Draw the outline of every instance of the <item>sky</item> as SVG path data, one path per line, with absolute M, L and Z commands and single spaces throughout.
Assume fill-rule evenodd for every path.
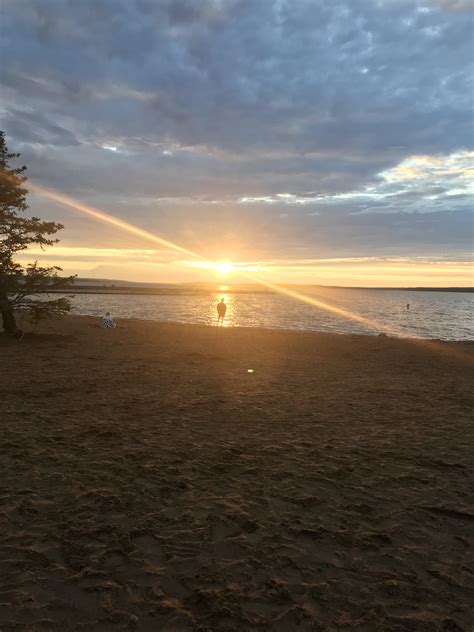
M 376 286 L 472 286 L 474 0 L 80 0 L 2 0 L 0 20 L 0 128 L 5 131 L 9 150 L 21 152 L 32 186 L 29 197 L 30 212 L 65 224 L 60 244 L 45 252 L 33 249 L 20 259 L 60 265 L 67 274 L 148 282 L 241 281 L 248 273 L 272 282 Z M 133 225 L 168 242 L 159 243 L 98 220 L 45 195 L 45 190 L 64 195 Z M 197 254 L 197 258 L 173 248 L 169 242 Z

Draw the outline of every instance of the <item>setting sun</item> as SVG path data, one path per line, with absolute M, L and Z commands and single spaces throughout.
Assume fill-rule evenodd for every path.
M 226 276 L 233 270 L 233 264 L 229 261 L 225 261 L 220 263 L 217 265 L 217 270 L 221 275 Z

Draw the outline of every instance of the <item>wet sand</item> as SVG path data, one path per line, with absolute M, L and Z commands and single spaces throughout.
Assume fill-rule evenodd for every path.
M 0 630 L 55 630 L 173 632 L 343 630 L 394 632 L 471 631 L 474 576 L 471 562 L 474 519 L 472 473 L 472 365 L 474 346 L 467 343 L 420 343 L 386 338 L 207 327 L 126 321 L 116 330 L 91 329 L 92 318 L 71 318 L 47 324 L 18 343 L 0 334 L 0 430 Z

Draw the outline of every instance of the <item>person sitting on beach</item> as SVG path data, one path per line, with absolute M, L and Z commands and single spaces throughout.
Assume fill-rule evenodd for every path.
M 105 316 L 103 316 L 100 326 L 102 328 L 116 328 L 116 324 L 115 324 L 111 315 L 110 312 L 106 312 Z
M 220 303 L 217 304 L 218 320 L 217 324 L 219 325 L 219 322 L 223 323 L 227 308 L 227 306 L 225 302 L 223 297 L 220 302 Z
M 116 328 L 117 326 L 113 320 L 112 316 L 111 316 L 110 312 L 106 312 L 106 313 L 102 318 L 100 324 L 96 323 L 88 325 L 90 326 L 88 327 L 103 328 Z

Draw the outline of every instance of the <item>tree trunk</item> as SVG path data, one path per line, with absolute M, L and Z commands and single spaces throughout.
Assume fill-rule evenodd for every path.
M 11 304 L 6 293 L 0 291 L 0 310 L 2 314 L 3 322 L 3 328 L 7 334 L 16 337 L 21 337 L 22 333 L 21 329 L 17 327 Z

